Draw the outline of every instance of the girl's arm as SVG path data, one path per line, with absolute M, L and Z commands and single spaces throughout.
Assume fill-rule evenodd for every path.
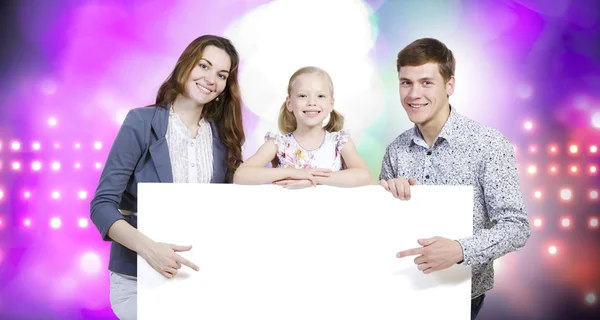
M 270 139 L 263 144 L 256 153 L 243 163 L 236 171 L 234 178 L 234 183 L 237 184 L 250 184 L 248 185 L 271 183 L 278 180 L 290 179 L 299 180 L 310 180 L 314 186 L 317 183 L 314 175 L 308 170 L 285 168 L 266 168 L 267 164 L 271 162 L 277 155 L 277 147 L 273 139 Z
M 362 186 L 371 184 L 371 176 L 367 164 L 359 153 L 353 141 L 349 138 L 345 144 L 341 151 L 342 158 L 346 164 L 347 169 L 333 172 L 327 177 L 316 177 L 317 183 L 318 184 L 343 187 L 351 187 Z

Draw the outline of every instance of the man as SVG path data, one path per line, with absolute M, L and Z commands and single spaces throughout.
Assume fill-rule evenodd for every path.
M 427 38 L 414 41 L 398 53 L 397 68 L 399 75 L 401 102 L 410 120 L 415 126 L 398 136 L 386 149 L 379 180 L 381 185 L 396 197 L 403 200 L 410 199 L 410 185 L 420 184 L 429 185 L 472 185 L 474 189 L 473 236 L 462 239 L 448 239 L 440 236 L 418 240 L 420 247 L 396 253 L 398 258 L 413 256 L 419 270 L 429 273 L 445 269 L 457 263 L 472 266 L 472 289 L 471 318 L 475 319 L 482 306 L 487 291 L 493 288 L 494 280 L 493 261 L 506 254 L 521 249 L 529 238 L 531 231 L 523 203 L 512 145 L 501 133 L 461 115 L 449 103 L 449 98 L 453 93 L 455 85 L 455 59 L 451 50 L 438 40 Z

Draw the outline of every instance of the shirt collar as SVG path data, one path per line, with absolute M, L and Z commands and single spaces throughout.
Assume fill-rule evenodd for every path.
M 434 145 L 438 144 L 441 140 L 440 139 L 447 140 L 450 144 L 455 139 L 459 132 L 458 123 L 458 113 L 454 107 L 450 106 L 450 114 L 438 136 L 434 141 Z M 416 125 L 414 125 L 412 132 L 411 145 L 416 144 L 429 148 Z
M 167 109 L 168 107 L 169 112 L 169 116 L 175 118 L 185 127 L 185 126 L 182 121 L 178 114 L 175 113 L 172 107 L 172 103 L 169 103 Z M 204 124 L 207 124 L 208 122 L 203 116 L 199 121 L 198 125 L 201 126 Z

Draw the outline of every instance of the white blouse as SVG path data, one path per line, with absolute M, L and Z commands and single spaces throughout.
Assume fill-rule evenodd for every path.
M 169 115 L 168 126 L 166 136 L 172 168 L 173 180 L 174 183 L 210 183 L 213 170 L 212 133 L 210 123 L 204 119 L 200 119 L 198 132 L 196 138 L 191 138 L 190 132 L 183 123 L 178 115 L 171 110 Z

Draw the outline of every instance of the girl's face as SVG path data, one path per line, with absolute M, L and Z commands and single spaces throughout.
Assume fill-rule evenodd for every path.
M 312 127 L 317 126 L 322 127 L 324 121 L 333 109 L 334 101 L 330 84 L 325 77 L 317 73 L 309 73 L 298 76 L 292 84 L 292 88 L 290 94 L 286 100 L 287 109 L 294 114 L 298 126 Z

